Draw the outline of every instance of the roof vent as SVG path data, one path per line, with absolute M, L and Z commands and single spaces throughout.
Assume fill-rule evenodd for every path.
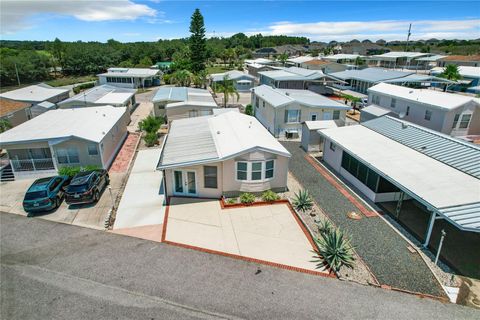
M 217 134 L 220 134 L 220 131 L 217 131 Z
M 424 151 L 425 150 L 428 148 L 426 146 L 422 146 L 421 148 L 420 146 L 420 150 Z
M 103 117 L 106 117 L 106 114 L 103 114 Z
M 402 129 L 407 129 L 408 127 L 408 125 L 407 124 L 402 122 Z
M 102 131 L 102 135 L 105 135 L 105 133 L 106 132 Z
M 409 91 L 410 95 L 411 94 L 415 92 L 412 90 Z
M 290 95 L 289 92 L 285 92 L 285 93 L 288 97 Z

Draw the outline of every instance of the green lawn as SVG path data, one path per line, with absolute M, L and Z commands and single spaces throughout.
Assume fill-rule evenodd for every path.
M 59 78 L 47 81 L 45 83 L 54 87 L 70 85 L 78 83 L 88 82 L 97 80 L 97 76 L 65 76 L 67 77 Z
M 235 68 L 231 68 L 222 66 L 210 66 L 212 67 L 207 67 L 206 69 L 208 73 L 208 74 L 221 73 L 232 70 Z

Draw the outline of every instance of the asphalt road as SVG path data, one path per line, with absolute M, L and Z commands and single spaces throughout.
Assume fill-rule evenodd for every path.
M 134 238 L 32 218 L 0 213 L 1 248 L 1 287 L 1 319 L 194 319 L 215 318 L 284 319 L 479 319 L 480 312 L 476 310 L 395 292 L 275 268 Z

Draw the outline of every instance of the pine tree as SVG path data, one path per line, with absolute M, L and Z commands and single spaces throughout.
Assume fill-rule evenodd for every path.
M 199 9 L 195 9 L 191 19 L 190 29 L 191 35 L 189 39 L 190 57 L 191 63 L 191 70 L 193 73 L 197 73 L 205 69 L 206 55 L 206 41 L 205 34 L 204 19 Z

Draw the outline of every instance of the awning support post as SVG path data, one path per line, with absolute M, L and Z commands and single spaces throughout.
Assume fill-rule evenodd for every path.
M 428 229 L 423 247 L 425 247 L 426 248 L 428 246 L 430 239 L 434 224 L 436 216 L 436 213 L 432 211 L 431 214 L 431 216 L 429 222 Z

